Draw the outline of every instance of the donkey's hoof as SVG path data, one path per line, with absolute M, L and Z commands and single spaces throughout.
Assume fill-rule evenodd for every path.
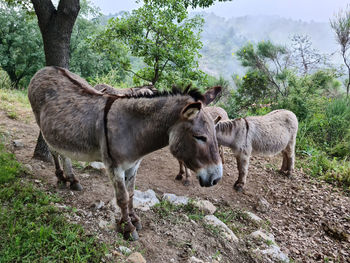
M 185 180 L 183 183 L 184 186 L 189 186 L 190 185 L 190 181 L 189 180 Z
M 234 189 L 238 192 L 243 192 L 243 185 L 239 183 L 237 183 L 234 185 Z
M 60 180 L 58 181 L 57 182 L 57 187 L 60 189 L 66 189 L 67 187 L 66 181 Z
M 70 184 L 70 189 L 76 191 L 82 191 L 83 189 L 83 188 L 79 182 L 74 182 Z
M 125 240 L 135 241 L 139 239 L 139 236 L 136 230 L 136 228 L 134 231 L 130 232 L 125 232 L 124 235 L 123 234 Z
M 177 180 L 181 181 L 183 178 L 182 174 L 179 173 L 175 178 Z
M 137 231 L 140 231 L 142 229 L 142 225 L 140 221 L 135 221 L 131 223 L 135 226 L 135 227 Z

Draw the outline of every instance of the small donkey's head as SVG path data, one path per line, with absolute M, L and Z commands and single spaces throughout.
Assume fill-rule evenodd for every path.
M 217 142 L 214 122 L 208 113 L 202 110 L 203 106 L 208 104 L 215 99 L 216 95 L 221 91 L 221 87 L 213 87 L 204 94 L 198 101 L 190 103 L 183 108 L 181 112 L 180 120 L 171 128 L 169 138 L 170 151 L 177 159 L 184 162 L 186 166 L 197 173 L 197 177 L 201 186 L 205 186 L 207 187 L 215 185 L 222 178 L 222 165 Z

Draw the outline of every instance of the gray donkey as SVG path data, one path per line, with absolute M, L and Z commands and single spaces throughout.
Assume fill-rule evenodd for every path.
M 215 125 L 218 121 L 223 120 L 229 120 L 228 114 L 227 113 L 223 108 L 216 106 L 208 106 L 203 108 L 203 110 L 207 112 L 211 117 L 214 121 Z M 183 178 L 184 173 L 185 175 L 185 180 L 183 181 L 183 185 L 188 186 L 190 183 L 189 179 L 191 175 L 191 174 L 190 170 L 186 167 L 182 161 L 179 161 L 179 172 L 175 179 L 181 181 Z M 219 146 L 219 150 L 220 156 L 222 160 L 222 163 L 224 163 L 224 155 L 223 151 L 222 146 Z
M 35 74 L 28 87 L 28 96 L 37 122 L 44 138 L 52 152 L 55 159 L 56 173 L 58 184 L 64 185 L 68 180 L 72 189 L 82 189 L 71 169 L 69 158 L 85 161 L 102 161 L 113 184 L 118 205 L 121 209 L 122 218 L 117 225 L 117 230 L 123 234 L 125 238 L 138 239 L 137 230 L 141 230 L 141 223 L 133 208 L 133 197 L 136 173 L 143 156 L 164 147 L 169 144 L 171 153 L 197 173 L 200 185 L 208 187 L 216 184 L 222 178 L 222 166 L 215 134 L 214 122 L 207 113 L 202 110 L 203 105 L 210 103 L 220 91 L 221 87 L 214 87 L 210 89 L 203 95 L 196 90 L 186 91 L 182 93 L 147 95 L 143 97 L 133 97 L 127 94 L 121 95 L 114 95 L 104 94 L 91 87 L 85 80 L 63 68 L 55 67 L 45 67 Z M 58 159 L 58 153 L 63 157 L 64 176 Z
M 219 145 L 230 147 L 236 157 L 239 174 L 238 180 L 235 182 L 234 187 L 237 191 L 242 191 L 245 184 L 248 171 L 249 161 L 251 155 L 266 155 L 264 156 L 274 155 L 282 152 L 283 160 L 280 171 L 291 175 L 294 169 L 296 136 L 298 128 L 298 122 L 294 113 L 287 110 L 275 110 L 263 116 L 254 116 L 226 121 L 221 121 L 216 124 L 216 134 Z

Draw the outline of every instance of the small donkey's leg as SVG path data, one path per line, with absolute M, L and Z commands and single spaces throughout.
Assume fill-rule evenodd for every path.
M 183 165 L 185 169 L 185 179 L 183 183 L 184 186 L 189 186 L 190 184 L 189 177 L 190 179 L 191 173 L 189 168 L 187 168 L 183 163 Z
M 178 161 L 179 165 L 179 172 L 175 179 L 178 180 L 182 180 L 183 178 L 183 174 L 185 173 L 184 169 L 184 165 L 182 161 Z
M 242 191 L 245 184 L 248 171 L 249 161 L 249 156 L 245 155 L 241 155 L 237 157 L 236 157 L 239 174 L 238 180 L 236 181 L 234 185 L 234 189 L 237 191 Z
M 64 188 L 66 187 L 66 183 L 67 181 L 65 177 L 64 176 L 63 171 L 60 164 L 59 157 L 58 153 L 52 150 L 50 151 L 51 153 L 54 161 L 55 169 L 55 174 L 58 180 L 57 182 L 57 186 L 60 188 Z
M 283 162 L 282 160 L 282 165 L 280 171 L 281 173 L 285 173 L 288 169 L 288 155 L 286 151 L 284 149 L 282 152 Z
M 107 168 L 108 174 L 113 184 L 115 190 L 116 200 L 117 205 L 121 208 L 121 216 L 122 216 L 120 220 L 117 224 L 117 231 L 123 234 L 124 238 L 127 239 L 138 240 L 138 234 L 135 227 L 132 223 L 129 214 L 129 195 L 125 183 L 125 172 L 122 170 L 117 168 L 113 169 L 111 168 Z
M 133 204 L 133 200 L 135 184 L 136 176 L 137 171 L 141 162 L 141 160 L 137 162 L 135 166 L 125 171 L 126 186 L 129 194 L 129 201 L 128 206 L 129 212 L 129 216 L 131 219 L 132 224 L 135 226 L 137 231 L 141 230 L 142 228 L 141 221 L 140 223 L 140 218 L 135 214 Z
M 288 177 L 289 176 L 291 176 L 294 170 L 295 158 L 295 138 L 294 141 L 290 142 L 286 149 L 287 157 L 287 169 L 286 169 Z
M 80 191 L 83 189 L 81 185 L 78 180 L 77 180 L 73 171 L 72 166 L 71 159 L 67 157 L 62 156 L 63 160 L 63 168 L 65 175 L 67 179 L 70 183 L 70 189 L 78 191 Z

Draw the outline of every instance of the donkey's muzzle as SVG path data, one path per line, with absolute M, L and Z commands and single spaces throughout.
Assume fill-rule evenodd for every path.
M 220 163 L 221 164 L 209 166 L 208 168 L 199 170 L 199 171 L 197 174 L 198 179 L 201 186 L 204 187 L 210 187 L 217 184 L 220 180 L 222 177 L 222 164 Z

